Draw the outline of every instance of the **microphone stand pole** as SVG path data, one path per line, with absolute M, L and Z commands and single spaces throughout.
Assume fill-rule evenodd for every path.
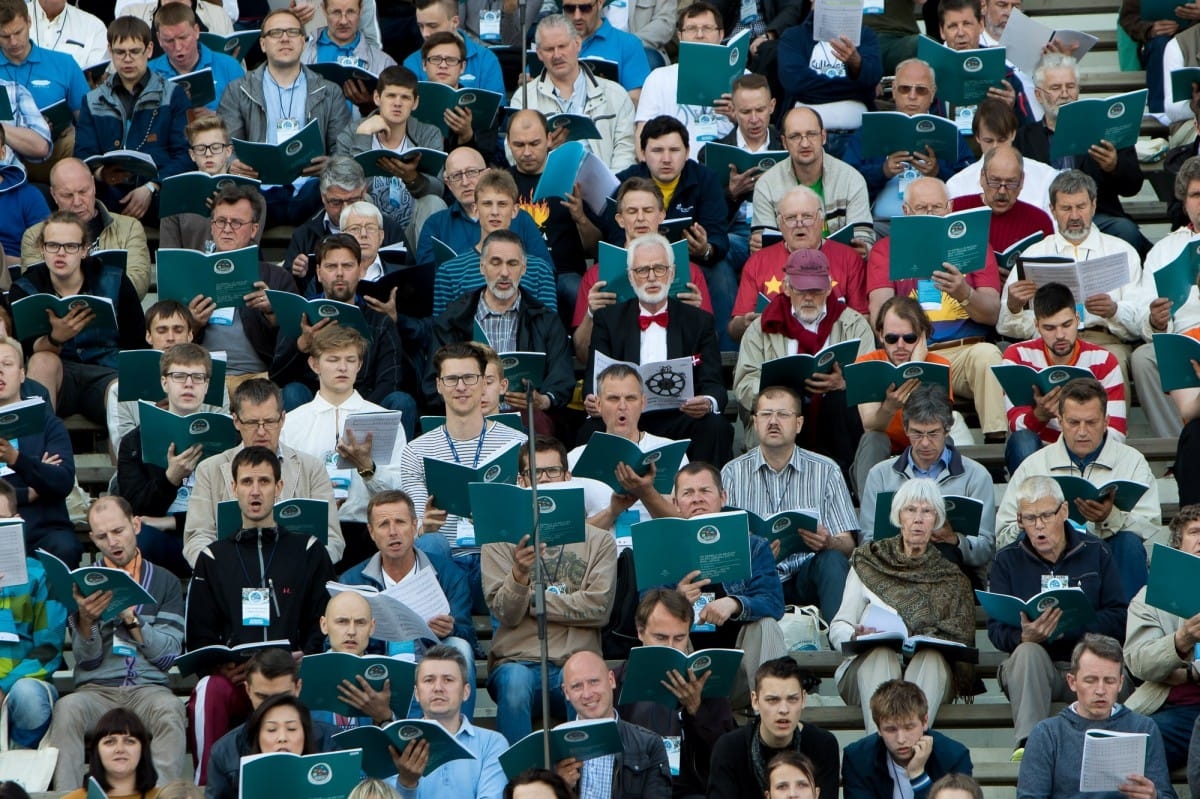
M 527 0 L 518 0 L 518 28 L 520 32 L 520 77 L 522 97 L 522 108 L 529 109 L 528 92 L 528 84 L 530 77 L 526 73 L 528 66 L 528 33 L 526 26 Z M 530 426 L 530 431 L 534 430 Z
M 545 597 L 547 587 L 545 569 L 541 553 L 542 546 L 538 494 L 535 439 L 534 408 L 535 392 L 531 381 L 526 381 L 526 423 L 529 434 L 529 455 L 528 459 L 529 479 L 533 517 L 532 543 L 535 551 L 535 562 L 533 576 L 533 590 L 534 612 L 537 623 L 537 632 L 540 648 L 540 678 L 543 729 L 547 732 L 543 737 L 543 766 L 549 771 L 552 767 L 550 756 L 550 725 L 549 662 Z

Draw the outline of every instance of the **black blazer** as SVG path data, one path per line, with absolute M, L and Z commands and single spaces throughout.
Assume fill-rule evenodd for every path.
M 1097 185 L 1097 205 L 1096 212 L 1113 216 L 1128 217 L 1120 202 L 1119 196 L 1132 197 L 1140 191 L 1143 183 L 1143 176 L 1134 147 L 1118 148 L 1118 161 L 1116 170 L 1112 174 L 1103 171 L 1095 160 L 1088 154 L 1078 160 L 1078 168 L 1093 178 Z M 1041 121 L 1024 124 L 1018 130 L 1013 144 L 1024 157 L 1050 163 L 1050 139 L 1048 131 Z
M 721 353 L 717 342 L 713 315 L 674 299 L 669 299 L 666 308 L 669 317 L 667 333 L 667 355 L 669 359 L 690 356 L 694 358 L 694 384 L 696 396 L 710 396 L 716 399 L 719 407 L 723 407 L 727 393 L 722 376 Z M 632 299 L 625 302 L 603 308 L 594 314 L 592 335 L 587 368 L 584 375 L 584 396 L 594 393 L 593 374 L 596 351 L 618 360 L 640 364 L 639 300 Z

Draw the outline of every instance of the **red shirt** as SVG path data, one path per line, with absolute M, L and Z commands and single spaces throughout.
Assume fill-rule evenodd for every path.
M 1018 200 L 1012 208 L 1003 214 L 992 213 L 989 231 L 989 243 L 994 252 L 1002 252 L 1010 246 L 1033 233 L 1040 231 L 1048 238 L 1054 234 L 1053 222 L 1045 211 L 1022 201 Z M 983 207 L 982 195 L 972 195 L 955 198 L 952 205 L 953 211 L 958 211 Z
M 754 252 L 744 265 L 732 313 L 736 316 L 755 312 L 759 292 L 771 299 L 780 294 L 786 261 L 789 254 L 783 241 Z M 852 247 L 833 241 L 826 240 L 820 248 L 829 261 L 834 297 L 843 301 L 849 307 L 867 317 L 869 309 L 866 287 L 866 265 L 859 253 Z

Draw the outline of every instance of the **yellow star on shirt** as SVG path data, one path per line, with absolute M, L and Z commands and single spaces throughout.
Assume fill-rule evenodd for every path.
M 773 276 L 770 280 L 764 282 L 765 293 L 769 296 L 777 294 L 780 292 L 782 284 L 781 280 L 777 276 Z

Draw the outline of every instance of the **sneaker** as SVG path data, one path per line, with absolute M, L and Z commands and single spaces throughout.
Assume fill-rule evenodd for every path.
M 1022 761 L 1025 748 L 1022 746 L 1015 749 L 1012 754 L 1010 758 L 1010 762 L 1018 763 Z

